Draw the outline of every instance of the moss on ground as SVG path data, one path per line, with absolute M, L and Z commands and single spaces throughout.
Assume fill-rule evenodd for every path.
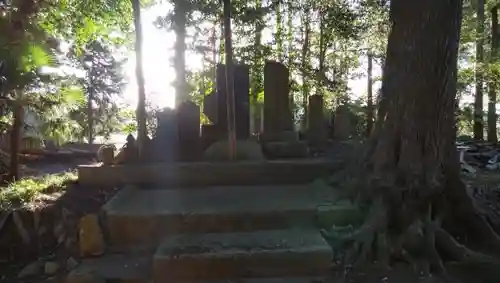
M 51 194 L 64 192 L 66 188 L 77 180 L 77 172 L 69 171 L 64 173 L 50 174 L 39 177 L 30 177 L 24 178 L 10 184 L 6 187 L 0 189 L 0 211 L 12 210 L 22 208 L 29 207 L 40 196 L 44 194 Z

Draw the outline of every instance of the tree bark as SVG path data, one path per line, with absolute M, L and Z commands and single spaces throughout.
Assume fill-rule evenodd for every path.
M 483 68 L 482 64 L 484 60 L 484 36 L 485 6 L 485 0 L 478 0 L 477 5 L 477 27 L 476 34 L 477 32 L 476 47 L 476 64 L 475 71 L 476 81 L 474 109 L 474 127 L 473 125 L 474 139 L 477 140 L 483 140 L 484 138 L 483 106 L 483 90 L 484 76 L 482 68 Z
M 93 60 L 91 63 L 91 68 L 88 74 L 88 81 L 89 85 L 88 92 L 87 104 L 88 134 L 88 141 L 89 145 L 92 145 L 94 140 L 93 130 L 94 126 L 93 111 L 94 89 L 93 76 Z
M 487 120 L 488 128 L 487 137 L 488 141 L 493 142 L 497 142 L 497 118 L 496 109 L 497 91 L 495 79 L 493 75 L 490 75 L 489 84 L 488 111 Z M 491 11 L 491 63 L 495 63 L 498 58 L 498 50 L 500 46 L 500 39 L 498 17 L 498 6 L 495 6 Z
M 302 19 L 302 24 L 304 27 L 304 32 L 302 49 L 301 56 L 302 80 L 302 100 L 303 116 L 301 120 L 301 130 L 305 133 L 307 126 L 307 117 L 309 90 L 309 86 L 307 80 L 307 69 L 309 65 L 309 57 L 310 35 L 311 31 L 310 22 L 310 8 L 306 7 L 303 12 Z
M 147 139 L 147 128 L 146 121 L 147 117 L 145 105 L 146 101 L 145 92 L 145 83 L 143 71 L 142 43 L 143 39 L 142 30 L 141 16 L 140 5 L 140 0 L 132 0 L 133 12 L 134 17 L 135 37 L 135 42 L 136 62 L 135 71 L 138 89 L 138 102 L 136 111 L 137 127 L 138 132 L 137 137 L 139 154 L 141 157 L 144 152 L 145 148 L 145 142 Z
M 392 29 L 388 40 L 387 55 L 384 67 L 382 86 L 383 100 L 379 108 L 380 113 L 365 156 L 361 161 L 366 166 L 363 172 L 359 163 L 353 174 L 363 174 L 364 178 L 353 178 L 361 181 L 358 187 L 365 201 L 372 205 L 364 224 L 356 231 L 338 236 L 340 229 L 333 229 L 333 233 L 323 232 L 330 239 L 359 242 L 360 251 L 358 259 L 376 256 L 378 261 L 388 261 L 385 255 L 405 250 L 406 235 L 411 234 L 419 239 L 420 246 L 416 252 L 422 252 L 435 271 L 443 270 L 437 247 L 442 247 L 464 258 L 483 258 L 467 251 L 467 255 L 459 252 L 458 243 L 449 240 L 448 233 L 441 229 L 441 221 L 459 223 L 470 234 L 479 236 L 490 251 L 500 251 L 500 241 L 486 221 L 477 214 L 460 177 L 460 167 L 455 142 L 456 134 L 454 117 L 457 74 L 457 60 L 462 10 L 462 0 L 424 0 L 420 1 L 392 0 L 390 5 Z M 379 239 L 390 237 L 385 246 Z
M 252 72 L 252 82 L 251 105 L 252 113 L 250 122 L 252 123 L 250 127 L 252 135 L 253 134 L 261 131 L 260 126 L 257 122 L 263 117 L 260 117 L 261 108 L 258 104 L 258 95 L 262 88 L 262 74 L 263 70 L 262 65 L 262 31 L 264 27 L 263 25 L 262 10 L 262 1 L 256 0 L 255 3 L 255 8 L 257 12 L 257 16 L 254 27 L 255 28 L 254 35 L 255 36 L 253 44 L 254 44 L 253 57 L 254 55 L 254 64 Z
M 236 140 L 235 117 L 235 107 L 234 84 L 234 73 L 233 52 L 232 43 L 231 20 L 231 0 L 223 0 L 223 18 L 225 46 L 226 79 L 227 107 L 228 132 L 229 148 L 229 155 L 231 160 L 235 160 L 236 156 Z
M 22 105 L 22 91 L 15 91 L 15 94 L 13 102 L 13 123 L 10 135 L 10 175 L 7 181 L 14 181 L 19 180 L 21 176 L 20 173 L 19 155 L 24 123 L 24 109 Z
M 186 42 L 185 44 L 187 17 L 189 8 L 187 6 L 187 1 L 179 0 L 174 2 L 174 10 L 173 25 L 176 36 L 176 39 L 174 47 L 175 52 L 174 63 L 174 68 L 176 72 L 175 88 L 176 92 L 176 96 L 175 101 L 176 105 L 187 99 L 186 67 L 185 58 Z
M 367 137 L 369 137 L 373 129 L 374 110 L 373 107 L 373 97 L 372 88 L 373 84 L 372 73 L 372 63 L 373 55 L 369 52 L 367 58 L 368 56 L 367 78 L 367 129 L 366 127 L 367 133 L 366 132 Z

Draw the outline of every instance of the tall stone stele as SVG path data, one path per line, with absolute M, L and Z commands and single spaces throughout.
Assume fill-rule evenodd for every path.
M 327 141 L 327 124 L 325 119 L 324 110 L 324 103 L 322 95 L 313 95 L 309 97 L 307 124 L 307 140 L 309 145 L 314 148 L 320 150 L 325 149 Z
M 279 62 L 267 61 L 264 70 L 264 139 L 269 141 L 274 140 L 279 140 L 281 135 L 285 132 L 293 131 L 293 120 L 289 101 L 289 72 L 288 68 Z

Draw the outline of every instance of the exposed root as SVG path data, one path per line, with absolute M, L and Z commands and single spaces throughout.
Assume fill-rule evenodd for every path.
M 367 263 L 375 263 L 389 268 L 394 260 L 406 262 L 413 266 L 415 272 L 428 276 L 432 274 L 437 275 L 446 280 L 447 272 L 443 259 L 450 260 L 472 268 L 489 266 L 494 270 L 500 269 L 500 261 L 494 257 L 471 250 L 458 242 L 447 232 L 441 226 L 441 218 L 432 219 L 432 211 L 430 210 L 407 227 L 403 233 L 393 234 L 389 230 L 387 210 L 381 198 L 373 203 L 365 223 L 357 229 L 350 227 L 334 227 L 329 231 L 321 230 L 325 238 L 336 247 L 335 252 L 344 256 L 340 264 L 347 266 L 359 267 Z

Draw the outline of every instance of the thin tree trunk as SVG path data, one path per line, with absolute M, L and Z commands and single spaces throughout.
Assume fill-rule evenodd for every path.
M 234 75 L 233 70 L 234 70 L 232 42 L 231 21 L 231 4 L 230 0 L 224 0 L 223 4 L 224 14 L 224 32 L 225 44 L 226 78 L 227 107 L 228 132 L 229 146 L 229 155 L 231 160 L 235 160 L 236 156 L 236 140 L 235 117 L 235 108 L 234 85 Z
M 294 44 L 293 31 L 293 17 L 294 19 L 293 11 L 293 7 L 292 0 L 288 0 L 287 5 L 287 32 L 288 44 L 287 49 L 288 63 L 288 67 L 291 70 L 293 62 L 294 62 L 293 49 Z M 294 92 L 292 88 L 289 95 L 290 97 L 289 103 L 291 110 L 292 116 L 294 120 L 294 124 L 295 122 L 295 111 Z
M 212 79 L 212 83 L 215 84 L 216 80 L 217 60 L 218 56 L 217 43 L 217 20 L 215 20 L 214 23 L 212 30 L 212 35 L 211 39 L 212 47 L 212 53 L 213 67 L 211 79 Z
M 368 137 L 371 134 L 373 127 L 374 111 L 373 102 L 372 85 L 373 87 L 372 74 L 372 61 L 373 57 L 371 52 L 368 52 L 368 56 L 367 81 L 367 133 L 366 133 Z
M 136 65 L 135 71 L 138 89 L 138 102 L 136 112 L 137 126 L 138 132 L 137 136 L 139 155 L 142 156 L 144 152 L 145 148 L 145 142 L 147 139 L 146 112 L 145 105 L 146 101 L 145 92 L 145 84 L 143 70 L 143 65 L 142 42 L 143 40 L 141 19 L 140 2 L 139 0 L 132 0 L 134 17 L 135 37 Z
M 93 133 L 94 124 L 93 113 L 93 108 L 92 106 L 94 98 L 94 94 L 93 75 L 93 62 L 90 64 L 92 64 L 91 68 L 89 72 L 89 79 L 88 77 L 89 83 L 87 103 L 88 134 L 88 141 L 89 145 L 92 145 L 93 143 L 94 138 Z
M 325 62 L 326 53 L 325 30 L 325 20 L 324 15 L 322 10 L 321 14 L 319 32 L 320 32 L 319 39 L 319 54 L 318 58 L 319 64 L 318 68 L 319 70 L 317 74 L 316 75 L 316 94 L 318 95 L 322 95 L 323 93 L 322 88 L 323 90 L 323 84 L 325 76 L 325 66 L 324 68 Z
M 483 140 L 484 138 L 483 106 L 483 90 L 484 76 L 482 68 L 483 68 L 484 56 L 484 32 L 485 10 L 485 0 L 478 0 L 477 5 L 477 24 L 476 55 L 476 66 L 475 70 L 476 82 L 474 110 L 474 127 L 473 125 L 474 139 L 477 140 Z
M 310 10 L 307 6 L 303 13 L 302 19 L 302 23 L 304 27 L 304 33 L 302 50 L 301 54 L 302 90 L 302 100 L 303 116 L 301 120 L 301 130 L 305 132 L 307 125 L 308 103 L 309 91 L 309 87 L 307 79 L 307 69 L 309 65 L 308 62 L 309 55 L 310 35 L 310 20 L 309 18 Z
M 255 3 L 255 8 L 258 12 L 258 16 L 255 22 L 255 28 L 254 51 L 254 59 L 252 79 L 252 88 L 251 105 L 252 109 L 251 124 L 251 133 L 256 133 L 257 128 L 260 114 L 260 107 L 258 104 L 258 94 L 262 87 L 262 73 L 263 71 L 261 61 L 262 63 L 262 56 L 261 52 L 262 46 L 262 32 L 263 28 L 262 21 L 262 1 L 256 0 Z M 259 124 L 259 131 L 261 130 Z
M 177 0 L 174 4 L 174 13 L 173 22 L 174 30 L 176 35 L 176 39 L 174 47 L 175 52 L 174 63 L 174 68 L 176 72 L 176 82 L 175 80 L 176 97 L 175 101 L 176 105 L 187 99 L 186 74 L 186 70 L 185 55 L 186 45 L 185 41 L 186 35 L 187 13 L 188 13 L 186 6 L 187 1 Z
M 224 27 L 224 17 L 222 16 L 220 20 L 220 30 L 219 49 L 219 63 L 224 63 L 225 61 L 224 56 L 225 58 L 225 46 Z
M 488 141 L 493 142 L 497 142 L 497 117 L 496 110 L 497 90 L 493 75 L 490 75 L 489 84 L 489 90 L 488 113 L 487 117 L 488 129 L 487 135 Z M 498 17 L 498 6 L 495 6 L 491 11 L 491 63 L 495 63 L 498 58 L 498 50 L 500 46 L 500 39 Z
M 10 139 L 10 172 L 9 181 L 14 181 L 20 179 L 20 171 L 19 156 L 22 136 L 24 123 L 24 109 L 22 105 L 22 98 L 23 94 L 22 91 L 16 91 L 14 96 L 13 107 L 13 122 Z
M 276 14 L 276 34 L 275 36 L 277 48 L 278 61 L 283 63 L 284 59 L 283 36 L 283 17 L 281 7 L 281 0 L 274 0 L 276 3 L 276 10 L 275 8 Z

